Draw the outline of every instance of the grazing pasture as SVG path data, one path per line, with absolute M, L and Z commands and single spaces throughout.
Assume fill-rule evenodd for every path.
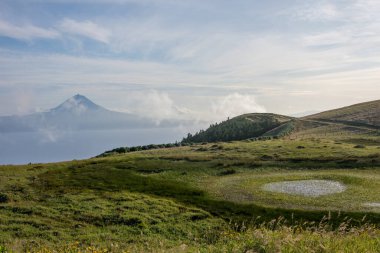
M 280 248 L 285 251 L 309 251 L 319 246 L 322 252 L 345 248 L 347 252 L 375 252 L 379 247 L 380 208 L 376 203 L 380 203 L 380 149 L 375 145 L 367 145 L 377 141 L 373 136 L 366 140 L 360 139 L 360 143 L 366 143 L 364 148 L 354 148 L 359 142 L 355 140 L 307 139 L 284 139 L 210 143 L 109 155 L 99 158 L 59 163 L 0 167 L 0 240 L 3 250 L 46 252 L 55 250 L 70 252 L 82 251 L 95 252 L 106 250 L 110 252 L 137 251 L 192 251 L 196 250 L 216 252 L 225 251 L 239 252 L 254 251 L 277 252 Z M 330 180 L 344 184 L 346 191 L 314 197 L 268 191 L 263 188 L 268 183 L 298 180 Z

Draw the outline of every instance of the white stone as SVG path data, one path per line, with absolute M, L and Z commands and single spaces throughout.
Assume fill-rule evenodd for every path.
M 369 202 L 362 204 L 367 207 L 371 207 L 380 208 L 380 202 Z
M 341 183 L 336 181 L 326 180 L 298 180 L 296 181 L 289 181 L 275 182 L 266 184 L 261 188 L 264 190 L 274 192 L 284 193 L 288 194 L 305 196 L 310 197 L 315 197 L 337 193 L 340 193 L 346 190 L 346 186 Z

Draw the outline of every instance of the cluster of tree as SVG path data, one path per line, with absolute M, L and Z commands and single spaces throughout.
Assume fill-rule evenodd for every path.
M 213 124 L 206 130 L 201 130 L 193 135 L 189 133 L 186 138 L 182 139 L 182 143 L 189 143 L 212 142 L 225 141 L 242 140 L 261 136 L 268 131 L 277 127 L 281 124 L 276 118 L 270 115 L 261 115 L 260 117 L 256 117 L 252 119 L 245 115 L 243 115 L 219 123 Z
M 183 144 L 179 142 L 174 142 L 176 143 L 158 144 L 152 144 L 139 146 L 125 147 L 121 147 L 106 151 L 98 156 L 98 157 L 102 157 L 117 153 L 117 154 L 133 152 L 139 151 L 156 149 L 165 148 L 169 148 L 182 146 L 189 145 L 187 144 Z
M 259 136 L 261 137 L 257 137 L 246 139 L 249 141 L 264 141 L 269 140 L 278 139 L 281 137 L 279 136 Z
M 102 157 L 118 153 L 126 153 L 147 150 L 185 146 L 191 145 L 195 143 L 201 143 L 225 141 L 245 140 L 248 139 L 252 141 L 261 140 L 267 140 L 283 136 L 290 132 L 293 128 L 293 124 L 282 124 L 273 114 L 263 114 L 257 115 L 251 114 L 253 115 L 242 115 L 219 123 L 211 124 L 207 130 L 201 130 L 193 135 L 189 133 L 181 142 L 170 143 L 166 144 L 154 144 L 139 146 L 125 147 L 121 147 L 107 151 L 99 155 L 98 157 Z M 264 134 L 271 130 L 274 130 L 267 134 Z

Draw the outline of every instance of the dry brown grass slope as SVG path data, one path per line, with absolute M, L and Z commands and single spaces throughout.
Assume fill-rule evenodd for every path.
M 351 138 L 358 135 L 370 137 L 380 136 L 380 100 L 367 102 L 353 105 L 323 112 L 303 117 L 294 121 L 294 126 L 290 138 L 323 138 L 340 139 Z
M 371 126 L 380 127 L 380 100 L 377 100 L 368 102 L 356 104 L 349 106 L 319 113 L 304 117 L 301 119 L 312 120 L 320 120 L 330 122 L 334 122 L 360 126 L 360 125 L 365 126 Z

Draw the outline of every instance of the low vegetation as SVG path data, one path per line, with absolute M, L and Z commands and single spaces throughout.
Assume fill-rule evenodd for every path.
M 169 148 L 176 147 L 184 146 L 187 144 L 177 142 L 176 143 L 158 144 L 153 144 L 136 146 L 128 147 L 121 147 L 106 151 L 103 153 L 97 156 L 98 157 L 103 157 L 115 154 L 120 154 L 132 152 L 148 150 L 157 149 Z
M 182 143 L 121 148 L 108 151 L 96 158 L 86 160 L 47 164 L 32 164 L 21 166 L 0 166 L 0 252 L 219 252 L 380 252 L 380 132 L 375 128 L 357 124 L 321 121 L 316 119 L 296 119 L 270 114 L 258 115 L 246 115 L 212 126 L 207 130 L 184 139 Z M 345 186 L 343 191 L 327 195 L 309 197 L 265 190 L 265 184 L 293 180 L 331 180 Z
M 317 247 L 326 252 L 344 248 L 348 252 L 375 252 L 379 245 L 380 210 L 376 207 L 365 206 L 360 203 L 380 202 L 379 171 L 380 156 L 378 147 L 373 145 L 362 149 L 354 149 L 355 143 L 320 139 L 312 140 L 296 140 L 277 139 L 270 140 L 201 144 L 164 149 L 156 149 L 120 154 L 80 161 L 50 164 L 34 164 L 22 166 L 2 166 L 0 170 L 0 192 L 6 201 L 0 202 L 0 244 L 8 250 L 49 252 L 54 250 L 96 252 L 107 250 L 111 252 L 135 251 L 139 252 L 154 251 L 171 252 L 200 250 L 207 252 L 275 252 L 279 250 L 301 252 L 309 251 Z M 344 183 L 350 188 L 346 192 L 312 199 L 296 196 L 262 191 L 260 186 L 267 182 L 286 180 L 310 179 L 333 179 Z

